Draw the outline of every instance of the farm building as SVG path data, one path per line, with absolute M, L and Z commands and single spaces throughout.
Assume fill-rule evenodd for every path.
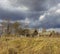
M 39 36 L 44 36 L 42 37 L 46 36 L 47 36 L 47 37 L 52 35 L 52 32 L 43 32 L 39 33 Z
M 42 37 L 46 36 L 49 37 L 53 35 L 56 35 L 55 31 L 46 31 L 46 29 L 42 29 L 42 30 L 43 31 L 39 32 L 39 36 L 44 36 Z

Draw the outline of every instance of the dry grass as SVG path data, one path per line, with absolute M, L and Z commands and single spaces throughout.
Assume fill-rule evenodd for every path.
M 33 38 L 29 37 L 31 38 L 27 37 L 6 37 L 8 38 L 3 37 L 1 38 L 0 39 L 0 54 L 60 54 L 60 38 L 48 38 L 44 37 L 46 38 L 40 37 L 35 38 L 37 37 Z

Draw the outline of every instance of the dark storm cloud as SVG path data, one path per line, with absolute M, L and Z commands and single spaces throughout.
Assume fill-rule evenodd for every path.
M 17 20 L 21 20 L 22 18 L 22 20 L 26 18 L 25 14 L 23 12 L 19 12 L 15 11 L 15 13 L 13 10 L 13 12 L 6 10 L 0 8 L 0 19 L 6 19 Z
M 60 0 L 49 0 L 49 3 L 50 7 L 55 6 L 59 3 L 60 3 Z
M 43 14 L 45 12 L 41 11 L 43 12 L 28 12 L 26 13 L 27 17 L 31 19 L 31 20 L 35 20 L 34 21 L 39 19 L 39 16 Z
M 31 11 L 46 11 L 48 8 L 49 0 L 10 0 L 11 4 L 12 5 L 16 7 L 19 6 L 24 6 L 28 7 Z M 14 1 L 14 2 L 13 3 L 13 1 Z
M 20 20 L 21 21 L 22 20 L 22 23 L 24 20 L 26 20 L 27 17 L 30 22 L 29 24 L 30 27 L 32 27 L 32 28 L 40 28 L 40 27 L 52 28 L 52 27 L 60 27 L 60 13 L 59 13 L 60 8 L 56 6 L 60 3 L 60 0 L 0 0 L 0 19 L 4 19 L 4 18 L 10 18 L 11 20 Z M 42 15 L 41 19 L 43 18 L 43 20 L 41 20 L 39 19 L 40 17 Z M 56 13 L 55 15 L 56 10 L 59 14 Z M 45 14 L 46 10 L 48 13 Z M 53 8 L 53 7 L 56 7 L 56 8 Z M 52 11 L 49 11 L 51 9 Z M 53 12 L 53 14 L 51 12 Z M 48 13 L 50 13 L 48 14 Z M 2 1 L 2 2 L 1 1 Z M 52 9 L 51 8 L 52 8 Z M 55 11 L 54 11 L 55 10 Z
M 51 16 L 46 16 L 45 20 L 41 22 L 42 24 L 41 25 L 42 27 L 51 28 L 59 28 L 60 26 L 60 15 L 56 16 L 58 15 L 49 15 Z M 51 18 L 51 19 L 50 20 L 50 18 Z
M 21 20 L 22 19 L 22 20 L 27 17 L 30 18 L 32 20 L 33 19 L 33 20 L 37 20 L 38 18 L 41 15 L 41 13 L 39 13 L 40 11 L 46 11 L 47 10 L 47 7 L 46 6 L 48 4 L 48 0 L 4 0 L 4 1 L 2 0 L 2 2 L 0 1 L 0 5 L 1 7 L 0 7 L 0 18 L 10 18 L 15 20 L 19 20 L 20 19 Z M 24 11 L 22 11 L 22 9 L 24 10 L 25 9 L 28 8 L 28 11 L 25 12 Z M 39 11 L 39 12 L 36 11 Z M 20 7 L 20 9 L 19 8 Z M 16 9 L 18 9 L 16 10 Z M 21 8 L 22 8 L 22 9 Z M 7 10 L 8 9 L 8 10 Z M 21 10 L 20 10 L 21 9 Z M 27 13 L 26 13 L 27 12 Z

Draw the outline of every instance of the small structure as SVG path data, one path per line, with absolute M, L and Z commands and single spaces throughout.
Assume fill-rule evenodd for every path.
M 52 34 L 52 32 L 48 32 L 50 31 L 46 32 L 42 32 L 38 35 L 44 37 L 45 36 L 50 37 Z
M 43 27 L 42 32 L 39 33 L 39 36 L 42 37 L 46 36 L 49 37 L 53 34 L 52 33 L 51 31 L 46 31 L 45 27 L 44 29 Z

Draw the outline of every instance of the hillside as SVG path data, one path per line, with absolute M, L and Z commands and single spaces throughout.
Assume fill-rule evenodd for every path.
M 1 38 L 0 39 L 0 54 L 60 54 L 60 38 L 49 38 L 43 37 L 45 38 L 41 37 L 40 37 L 35 38 L 37 37 L 33 38 L 29 37 L 31 38 L 27 37 L 8 37 L 10 38 L 6 37 L 8 38 L 3 37 Z

